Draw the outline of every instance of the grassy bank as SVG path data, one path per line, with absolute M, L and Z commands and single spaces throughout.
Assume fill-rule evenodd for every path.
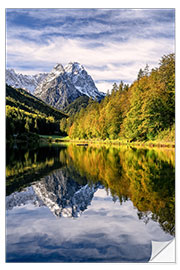
M 72 139 L 67 136 L 65 137 L 53 135 L 53 136 L 44 135 L 40 135 L 40 137 L 50 143 L 68 143 L 87 144 L 97 144 L 101 145 L 105 144 L 110 145 L 127 145 L 131 146 L 148 147 L 167 147 L 174 148 L 175 146 L 175 142 L 171 141 L 160 140 L 160 139 L 150 141 L 139 141 L 131 142 L 127 140 L 123 139 L 112 140 L 106 139 L 107 140 L 95 139 L 87 139 L 89 140 L 83 139 Z

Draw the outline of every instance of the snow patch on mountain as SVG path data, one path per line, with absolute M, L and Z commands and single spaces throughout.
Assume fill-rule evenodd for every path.
M 72 83 L 79 92 L 81 92 L 81 94 L 84 94 L 94 99 L 96 98 L 98 99 L 104 93 L 100 93 L 95 85 L 95 84 L 92 78 L 87 72 L 82 65 L 77 62 L 72 63 L 71 61 L 68 65 L 66 65 L 64 69 L 70 79 Z
M 6 69 L 6 83 L 11 86 L 17 88 L 21 88 L 33 94 L 44 101 L 48 104 L 58 109 L 62 109 L 68 105 L 80 96 L 85 95 L 91 98 L 95 99 L 100 100 L 105 97 L 105 93 L 99 92 L 91 76 L 87 72 L 83 66 L 77 62 L 71 62 L 65 66 L 64 68 L 62 64 L 57 63 L 50 73 L 41 73 L 33 75 L 25 75 L 17 73 L 12 69 Z
M 94 99 L 101 100 L 106 94 L 99 92 L 92 78 L 87 72 L 82 65 L 76 62 L 71 62 L 64 67 L 60 64 L 57 64 L 48 75 L 37 87 L 34 93 L 37 97 L 41 99 L 50 105 L 55 107 L 58 109 L 62 109 L 68 105 L 72 102 L 77 98 L 83 95 L 85 95 Z
M 6 72 L 6 83 L 11 86 L 15 88 L 21 88 L 31 93 L 33 93 L 39 83 L 43 80 L 44 80 L 47 75 L 47 73 L 41 73 L 33 75 L 25 75 L 17 73 L 16 73 L 14 69 L 7 69 Z

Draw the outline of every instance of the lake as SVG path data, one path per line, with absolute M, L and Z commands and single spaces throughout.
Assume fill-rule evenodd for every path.
M 174 238 L 175 234 L 175 153 L 174 149 L 146 149 L 129 147 L 93 145 L 85 147 L 70 144 L 68 145 L 46 145 L 32 149 L 28 149 L 22 145 L 11 148 L 7 147 L 6 178 L 6 262 L 13 262 L 148 262 L 151 256 L 152 246 L 152 241 L 168 241 Z

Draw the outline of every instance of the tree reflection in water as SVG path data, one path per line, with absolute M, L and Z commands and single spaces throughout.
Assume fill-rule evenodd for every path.
M 173 235 L 175 234 L 175 151 L 172 149 L 143 149 L 122 147 L 118 148 L 114 147 L 78 147 L 70 145 L 67 150 L 68 163 L 79 172 L 81 176 L 85 176 L 93 182 L 101 181 L 108 191 L 109 189 L 115 201 L 118 197 L 121 203 L 129 199 L 133 202 L 133 204 L 139 211 L 138 216 L 147 223 L 149 218 L 158 221 L 163 230 Z
M 94 184 L 98 182 L 105 186 L 107 192 L 110 192 L 114 201 L 119 200 L 121 204 L 129 199 L 138 210 L 138 217 L 146 223 L 151 219 L 158 222 L 163 230 L 171 235 L 175 235 L 175 151 L 172 149 L 148 149 L 125 147 L 92 146 L 86 147 L 70 144 L 68 147 L 45 147 L 32 150 L 22 149 L 14 149 L 16 150 L 7 149 L 7 195 L 26 186 L 30 185 L 31 182 L 39 181 L 43 176 L 48 175 L 53 171 L 64 167 L 68 173 L 78 184 L 83 185 L 87 183 Z

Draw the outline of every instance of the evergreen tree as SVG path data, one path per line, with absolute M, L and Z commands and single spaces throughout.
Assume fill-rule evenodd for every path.
M 67 131 L 70 137 L 75 138 L 86 138 L 90 139 L 95 138 L 108 139 L 126 138 L 131 141 L 142 140 L 153 140 L 161 132 L 163 132 L 169 128 L 173 130 L 175 119 L 175 58 L 173 53 L 172 55 L 165 56 L 161 59 L 159 68 L 152 69 L 149 73 L 149 67 L 147 64 L 144 70 L 140 69 L 138 75 L 138 79 L 130 86 L 121 82 L 118 87 L 114 82 L 112 94 L 108 95 L 99 103 L 90 99 L 87 107 L 66 120 L 62 120 L 63 123 L 67 122 Z
M 140 69 L 138 73 L 137 80 L 139 81 L 144 75 L 144 73 L 142 69 Z

